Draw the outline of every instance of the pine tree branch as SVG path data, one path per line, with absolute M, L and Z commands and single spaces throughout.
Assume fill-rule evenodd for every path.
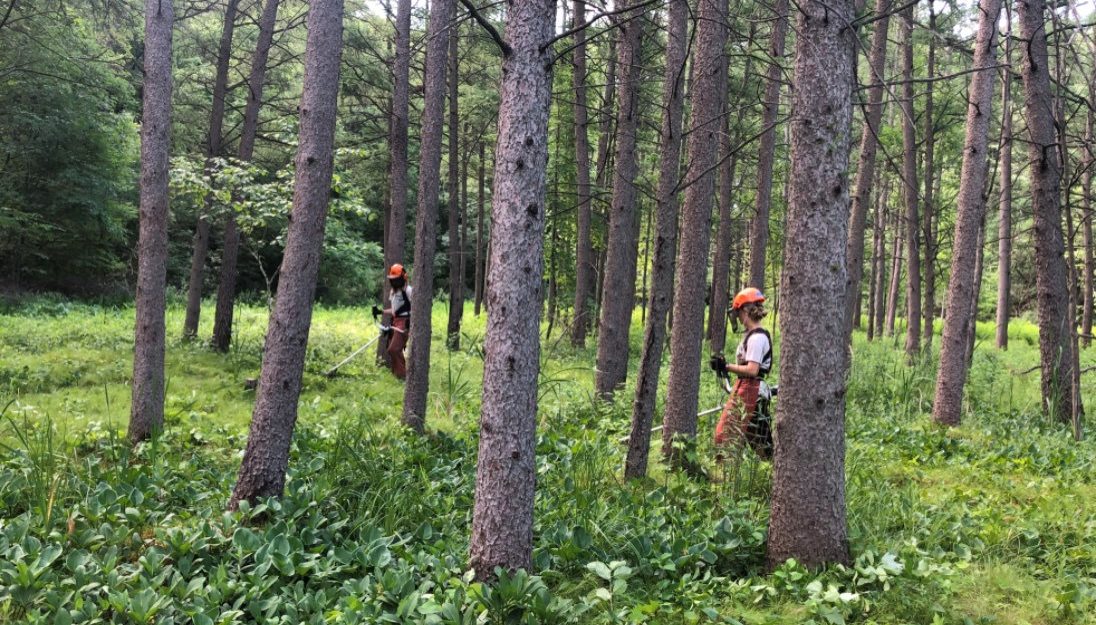
M 460 0 L 461 4 L 466 8 L 475 20 L 491 37 L 498 46 L 505 58 L 510 56 L 512 52 L 512 48 L 503 38 L 495 27 L 483 17 L 479 11 L 471 2 L 471 0 Z

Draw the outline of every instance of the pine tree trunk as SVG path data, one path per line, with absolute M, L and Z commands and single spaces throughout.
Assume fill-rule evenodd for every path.
M 791 194 L 789 199 L 785 251 L 785 277 L 781 289 L 781 328 L 780 399 L 776 408 L 776 442 L 767 559 L 770 570 L 793 558 L 810 569 L 832 563 L 850 562 L 845 510 L 844 427 L 847 340 L 842 331 L 842 314 L 819 314 L 817 293 L 844 294 L 849 190 L 847 175 L 855 66 L 854 31 L 846 26 L 853 17 L 852 0 L 823 3 L 813 0 L 801 6 L 798 27 L 791 147 Z M 833 309 L 845 311 L 842 301 Z
M 398 0 L 395 25 L 395 56 L 393 66 L 392 112 L 390 119 L 391 134 L 389 140 L 389 198 L 387 234 L 384 243 L 384 270 L 397 263 L 405 264 L 408 181 L 410 45 L 411 0 Z M 387 337 L 382 335 L 377 344 L 377 359 L 387 364 Z M 390 287 L 387 280 L 383 280 L 382 292 L 383 308 L 388 308 L 390 303 Z M 383 322 L 390 322 L 386 315 Z
M 484 241 L 485 185 L 485 142 L 482 138 L 479 143 L 479 152 L 477 202 L 478 210 L 476 237 L 476 253 L 474 287 L 475 294 L 474 301 L 474 313 L 477 318 L 480 314 L 483 296 L 484 278 Z
M 713 353 L 723 353 L 726 341 L 726 315 L 729 299 L 729 282 L 731 247 L 733 240 L 732 204 L 733 184 L 737 162 L 736 156 L 731 153 L 731 130 L 728 126 L 724 131 L 721 138 L 721 157 L 725 160 L 720 172 L 719 185 L 719 215 L 716 245 L 713 259 L 712 282 L 708 315 L 708 329 L 707 336 Z
M 758 156 L 758 179 L 755 212 L 750 228 L 750 276 L 748 285 L 764 290 L 767 246 L 769 235 L 769 219 L 773 181 L 773 167 L 775 155 L 776 129 L 782 80 L 782 69 L 788 20 L 789 0 L 776 0 L 773 8 L 775 15 L 770 46 L 770 57 L 762 116 L 762 128 Z
M 662 141 L 657 199 L 657 218 L 651 288 L 641 357 L 633 405 L 631 430 L 625 467 L 625 479 L 636 479 L 646 475 L 652 423 L 656 404 L 660 370 L 667 330 L 666 316 L 670 308 L 674 279 L 674 258 L 676 250 L 678 209 L 678 192 L 686 57 L 687 53 L 689 6 L 687 0 L 670 0 L 668 11 L 668 33 L 663 93 L 664 109 L 661 132 Z
M 488 293 L 491 315 L 485 342 L 488 347 L 484 365 L 484 382 L 469 563 L 481 581 L 493 577 L 496 566 L 505 569 L 531 568 L 535 483 L 536 479 L 535 444 L 539 358 L 539 305 L 541 294 L 549 110 L 551 94 L 551 47 L 542 47 L 553 35 L 554 0 L 528 0 L 510 4 L 506 33 L 512 52 L 503 61 L 495 183 L 492 201 L 492 255 Z
M 634 306 L 639 232 L 638 205 L 636 198 L 635 180 L 637 172 L 636 140 L 639 118 L 639 96 L 641 77 L 642 18 L 627 20 L 630 13 L 621 19 L 621 38 L 618 48 L 618 62 L 620 77 L 618 88 L 619 111 L 617 123 L 612 196 L 609 219 L 609 230 L 602 290 L 613 295 L 603 300 L 600 311 L 595 387 L 599 397 L 608 398 L 623 385 L 626 379 L 629 354 L 629 334 Z
M 690 89 L 692 105 L 686 142 L 688 168 L 684 178 L 688 182 L 682 212 L 680 245 L 674 275 L 673 310 L 674 330 L 671 335 L 671 359 L 663 427 L 663 455 L 680 465 L 683 459 L 674 455 L 675 442 L 681 439 L 694 439 L 697 431 L 697 409 L 700 374 L 699 366 L 703 335 L 704 300 L 702 294 L 706 278 L 715 181 L 713 167 L 723 126 L 721 118 L 722 102 L 726 95 L 726 73 L 721 59 L 727 35 L 724 23 L 727 13 L 727 0 L 699 0 L 698 21 Z
M 1017 0 L 1017 9 L 1021 27 L 1023 61 L 1021 65 L 1025 92 L 1025 110 L 1030 142 L 1029 150 L 1036 265 L 1036 283 L 1044 410 L 1055 418 L 1068 422 L 1072 413 L 1072 399 L 1073 351 L 1070 337 L 1072 320 L 1067 289 L 1063 236 L 1061 225 L 1060 185 L 1061 165 L 1059 159 L 1051 93 L 1047 50 L 1044 0 Z
M 458 42 L 457 27 L 453 26 L 449 31 L 449 67 L 448 74 L 449 96 L 448 149 L 448 196 L 449 278 L 449 310 L 447 330 L 447 347 L 451 350 L 459 350 L 461 321 L 463 314 L 463 277 L 460 273 L 461 260 L 459 224 L 459 164 L 458 73 L 458 60 L 457 56 Z
M 602 100 L 601 117 L 599 121 L 599 131 L 595 169 L 596 177 L 596 183 L 601 190 L 607 186 L 605 178 L 608 174 L 610 155 L 612 145 L 615 98 L 617 89 L 616 79 L 617 67 L 617 40 L 618 34 L 615 30 L 608 35 L 607 71 Z M 600 281 L 595 273 L 595 290 L 600 288 Z
M 1083 346 L 1087 347 L 1091 345 L 1093 324 L 1094 270 L 1092 220 L 1092 205 L 1093 179 L 1092 171 L 1096 164 L 1093 151 L 1094 137 L 1093 129 L 1094 123 L 1094 113 L 1090 110 L 1087 117 L 1085 141 L 1086 145 L 1085 162 L 1082 186 L 1083 192 L 1083 213 L 1082 222 L 1084 254 L 1083 303 L 1082 324 Z M 1096 89 L 1090 86 L 1090 101 L 1096 102 Z M 1095 83 L 1096 79 L 1090 79 Z
M 855 309 L 858 305 L 864 261 L 864 242 L 866 218 L 871 199 L 883 109 L 882 101 L 884 88 L 885 70 L 891 0 L 876 0 L 875 13 L 880 19 L 875 23 L 869 60 L 870 87 L 868 93 L 868 102 L 864 113 L 865 121 L 861 136 L 859 161 L 850 217 L 848 241 L 846 247 L 848 282 L 846 290 L 845 330 L 846 340 L 851 342 L 855 313 Z
M 145 0 L 145 29 L 143 99 L 141 118 L 141 160 L 137 289 L 135 299 L 136 312 L 131 413 L 128 430 L 129 441 L 136 442 L 150 438 L 162 430 L 164 425 L 166 272 L 168 249 L 169 192 L 168 185 L 172 105 L 172 41 L 173 3 L 160 0 Z
M 886 244 L 887 239 L 886 226 L 886 206 L 890 196 L 891 189 L 889 176 L 882 180 L 877 193 L 875 221 L 875 248 L 877 257 L 875 275 L 876 302 L 873 323 L 875 337 L 883 337 L 883 332 L 886 308 L 887 263 Z
M 894 336 L 895 332 L 896 315 L 898 304 L 901 279 L 901 269 L 903 258 L 903 248 L 905 240 L 903 234 L 904 230 L 902 218 L 896 215 L 892 220 L 895 231 L 893 247 L 894 251 L 888 292 L 884 334 L 888 337 Z
M 902 24 L 904 36 L 903 55 L 903 78 L 904 82 L 902 105 L 904 202 L 905 206 L 906 270 L 907 277 L 906 292 L 906 329 L 905 352 L 911 360 L 920 353 L 921 321 L 921 285 L 919 221 L 919 206 L 917 174 L 917 145 L 913 102 L 915 95 L 913 79 L 913 58 L 914 44 L 913 33 L 914 5 L 910 4 L 903 12 Z
M 933 226 L 936 208 L 934 204 L 934 182 L 936 178 L 934 170 L 934 159 L 935 135 L 933 105 L 933 82 L 926 85 L 925 96 L 925 131 L 923 171 L 924 185 L 924 207 L 922 213 L 923 260 L 924 280 L 924 302 L 922 307 L 923 337 L 923 349 L 930 354 L 933 340 L 935 309 L 935 261 L 937 244 Z M 936 37 L 931 36 L 928 44 L 927 75 L 930 79 L 935 78 Z M 929 2 L 929 31 L 935 33 L 937 25 L 933 2 Z
M 978 307 L 980 299 L 980 292 L 983 276 L 984 264 L 985 218 L 983 214 L 983 222 L 979 225 L 974 274 L 974 286 L 970 306 L 968 337 L 965 362 L 968 370 L 972 366 L 976 337 L 976 327 Z M 988 164 L 986 177 L 988 178 Z
M 240 501 L 281 495 L 284 485 L 292 436 L 296 419 L 315 290 L 322 250 L 326 213 L 330 197 L 334 154 L 334 138 L 342 44 L 343 0 L 312 0 L 308 16 L 303 89 L 300 107 L 299 145 L 295 163 L 294 198 L 277 294 L 266 337 L 261 375 L 246 448 L 229 506 L 234 509 Z
M 443 133 L 448 39 L 444 34 L 451 25 L 455 0 L 435 0 L 431 5 L 427 29 L 427 42 L 422 123 L 414 263 L 411 278 L 414 296 L 410 341 L 410 349 L 403 407 L 403 422 L 418 432 L 424 432 L 429 382 L 429 371 L 432 328 L 433 262 L 437 241 L 438 202 L 440 179 L 441 146 Z
M 999 148 L 1000 188 L 998 234 L 998 281 L 996 315 L 996 345 L 998 349 L 1008 349 L 1008 327 L 1010 311 L 1012 236 L 1012 157 L 1013 138 L 1011 94 L 1012 72 L 1007 70 L 1002 87 L 1002 111 L 1001 144 Z M 1004 8 L 1008 25 L 1004 51 L 1004 63 L 1011 64 L 1011 13 L 1007 4 Z
M 586 34 L 584 28 L 574 34 L 573 67 L 573 86 L 575 94 L 574 110 L 576 179 L 578 200 L 574 316 L 571 331 L 571 344 L 576 347 L 584 347 L 591 320 L 590 303 L 594 289 L 593 249 L 591 239 L 591 198 L 587 103 L 586 92 Z M 586 19 L 585 4 L 583 0 L 573 0 L 575 28 L 584 24 Z
M 981 0 L 979 6 L 979 27 L 975 45 L 974 70 L 969 90 L 965 141 L 949 282 L 948 286 L 946 310 L 933 406 L 933 419 L 942 425 L 955 426 L 961 422 L 963 391 L 967 375 L 967 346 L 970 338 L 971 320 L 977 308 L 968 304 L 977 301 L 976 264 L 986 208 L 988 140 L 994 92 L 997 22 L 1001 8 L 1001 0 Z
M 226 7 L 217 58 L 208 136 L 206 146 L 206 160 L 205 175 L 211 178 L 213 171 L 213 159 L 222 156 L 222 132 L 229 65 L 231 58 L 232 44 L 237 8 L 239 0 L 228 0 Z M 204 210 L 199 216 L 193 240 L 191 264 L 189 276 L 183 334 L 184 338 L 191 339 L 196 336 L 200 317 L 205 265 L 208 256 L 210 227 L 209 214 L 213 205 L 213 197 L 210 193 L 204 200 Z
M 274 32 L 280 0 L 266 0 L 259 26 L 259 32 L 248 81 L 248 93 L 238 151 L 238 158 L 245 163 L 252 160 L 258 127 L 258 115 L 261 107 L 268 59 Z M 212 340 L 213 347 L 222 352 L 227 351 L 231 343 L 237 276 L 237 267 L 240 237 L 233 211 L 229 211 L 225 223 L 224 240 Z

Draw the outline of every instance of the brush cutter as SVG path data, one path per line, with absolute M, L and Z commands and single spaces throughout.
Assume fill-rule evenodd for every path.
M 383 324 L 377 321 L 377 317 L 381 313 L 380 309 L 374 306 L 372 312 L 373 312 L 374 322 L 378 329 L 378 334 L 330 369 L 324 374 L 329 378 L 334 377 L 338 369 L 349 362 L 376 343 L 381 337 L 386 335 L 391 332 L 404 332 L 389 325 Z

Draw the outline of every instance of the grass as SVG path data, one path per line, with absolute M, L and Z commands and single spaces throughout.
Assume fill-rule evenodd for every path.
M 771 468 L 747 454 L 708 483 L 684 478 L 653 462 L 649 480 L 628 484 L 620 478 L 634 380 L 612 404 L 592 399 L 594 348 L 574 350 L 558 334 L 541 349 L 535 576 L 516 574 L 487 589 L 464 577 L 472 497 L 485 317 L 466 316 L 461 352 L 444 349 L 445 306 L 435 305 L 428 437 L 418 438 L 398 427 L 403 387 L 364 354 L 331 380 L 322 373 L 373 334 L 365 309 L 316 309 L 286 496 L 236 514 L 223 513 L 243 448 L 253 395 L 242 382 L 258 373 L 266 310 L 246 306 L 238 313 L 237 341 L 228 355 L 180 339 L 182 307 L 168 308 L 167 431 L 161 439 L 132 450 L 120 437 L 128 418 L 133 309 L 41 299 L 10 305 L 0 315 L 0 622 L 82 623 L 379 623 L 567 622 L 588 623 L 1096 623 L 1096 444 L 1072 441 L 1066 428 L 1039 415 L 1038 374 L 1016 375 L 1038 362 L 1037 331 L 1021 319 L 1010 326 L 1010 350 L 992 349 L 993 325 L 980 325 L 962 427 L 942 431 L 928 421 L 935 371 L 932 357 L 911 367 L 890 339 L 870 343 L 856 335 L 847 409 L 847 508 L 855 566 L 808 572 L 792 562 L 767 576 L 762 568 Z M 715 406 L 721 397 L 716 383 L 704 376 L 700 406 Z M 697 453 L 708 459 L 714 414 L 702 423 Z M 633 328 L 632 365 L 639 359 L 639 314 Z M 268 518 L 262 525 L 248 520 L 260 511 Z M 208 312 L 198 336 L 210 334 Z

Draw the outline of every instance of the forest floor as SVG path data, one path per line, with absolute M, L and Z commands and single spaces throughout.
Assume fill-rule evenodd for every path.
M 243 450 L 254 393 L 243 388 L 245 378 L 257 377 L 266 313 L 261 306 L 240 309 L 235 347 L 226 355 L 179 339 L 183 308 L 173 303 L 168 312 L 166 433 L 133 451 L 122 438 L 128 415 L 134 310 L 35 298 L 0 309 L 0 623 L 73 623 L 739 623 L 1018 624 L 1096 623 L 1096 441 L 1073 442 L 1067 428 L 1039 416 L 1038 373 L 1019 374 L 1038 363 L 1037 331 L 1024 320 L 1014 322 L 1008 352 L 993 350 L 991 325 L 981 326 L 962 427 L 946 431 L 931 425 L 928 413 L 933 390 L 935 357 L 910 368 L 892 339 L 870 343 L 858 332 L 847 409 L 847 507 L 854 566 L 809 572 L 792 562 L 767 575 L 763 568 L 771 467 L 746 452 L 719 469 L 710 462 L 711 482 L 665 472 L 653 446 L 651 478 L 626 484 L 621 477 L 632 385 L 611 405 L 592 397 L 594 349 L 572 350 L 557 326 L 542 348 L 534 575 L 507 576 L 492 588 L 472 583 L 466 572 L 479 408 L 484 320 L 467 313 L 461 351 L 444 348 L 445 306 L 435 304 L 429 437 L 416 437 L 399 426 L 402 386 L 363 356 L 330 381 L 322 373 L 373 334 L 366 309 L 318 309 L 314 318 L 286 496 L 236 513 L 223 512 Z M 721 395 L 714 378 L 704 374 L 701 407 L 715 407 Z M 697 453 L 709 460 L 713 414 L 702 421 Z M 641 327 L 638 310 L 633 329 L 633 364 L 637 361 Z M 200 337 L 210 334 L 211 305 L 206 308 Z M 1087 350 L 1082 364 L 1096 362 L 1096 350 Z M 1091 384 L 1084 400 L 1093 407 L 1096 395 Z

